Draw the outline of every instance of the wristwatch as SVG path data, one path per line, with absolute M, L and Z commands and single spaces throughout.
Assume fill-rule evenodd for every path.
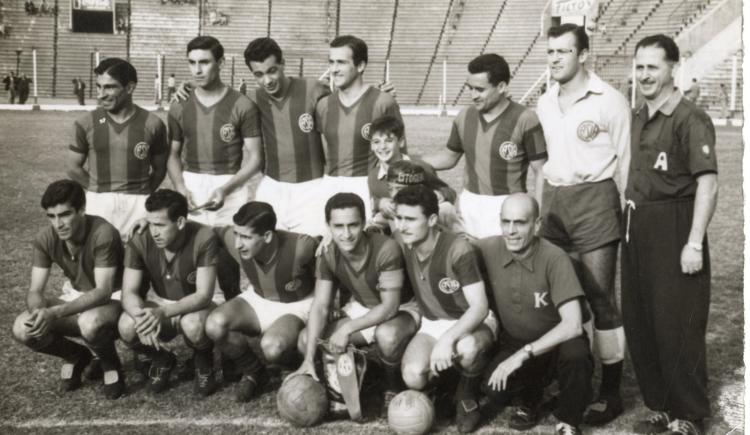
M 533 349 L 531 345 L 532 344 L 527 344 L 523 347 L 523 351 L 528 355 L 528 359 L 534 358 Z
M 688 241 L 687 246 L 697 251 L 701 252 L 703 248 L 702 245 L 702 243 L 694 242 L 689 242 Z

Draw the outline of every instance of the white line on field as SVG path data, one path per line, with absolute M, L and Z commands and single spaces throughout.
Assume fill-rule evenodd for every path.
M 22 429 L 45 429 L 73 427 L 110 427 L 125 426 L 132 427 L 155 426 L 198 426 L 202 427 L 223 426 L 257 426 L 276 429 L 293 427 L 280 419 L 268 418 L 255 418 L 241 417 L 224 419 L 214 418 L 190 418 L 140 419 L 136 420 L 128 419 L 101 419 L 79 420 L 45 419 L 34 419 L 22 421 L 10 421 L 0 424 L 0 427 L 10 427 Z M 354 423 L 342 420 L 323 423 L 320 428 L 343 429 L 350 429 Z M 388 425 L 378 422 L 372 422 L 361 425 L 365 428 L 381 431 L 388 430 Z M 487 434 L 496 433 L 496 429 L 485 427 L 473 433 L 480 434 Z

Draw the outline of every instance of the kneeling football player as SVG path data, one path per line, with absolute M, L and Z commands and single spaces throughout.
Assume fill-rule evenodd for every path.
M 325 207 L 325 215 L 334 243 L 317 259 L 315 291 L 307 328 L 300 336 L 300 347 L 304 350 L 305 358 L 300 368 L 292 375 L 303 374 L 315 376 L 314 362 L 319 338 L 326 337 L 328 341 L 328 349 L 335 354 L 346 352 L 348 345 L 362 346 L 376 342 L 385 371 L 384 402 L 386 406 L 398 390 L 399 380 L 398 370 L 404 348 L 416 330 L 420 315 L 406 305 L 400 307 L 404 277 L 402 253 L 396 241 L 381 234 L 368 234 L 364 232 L 365 218 L 365 207 L 361 198 L 354 193 L 338 193 L 329 199 Z M 327 325 L 328 314 L 337 289 L 343 289 L 352 299 L 342 307 L 342 317 L 337 321 Z
M 289 363 L 298 356 L 297 343 L 299 334 L 305 324 L 312 301 L 312 293 L 315 281 L 314 272 L 317 240 L 307 235 L 279 230 L 275 230 L 278 218 L 269 203 L 252 201 L 244 204 L 233 217 L 234 226 L 216 229 L 224 246 L 233 259 L 242 266 L 251 286 L 237 297 L 221 305 L 210 314 L 206 322 L 206 333 L 221 350 L 223 354 L 233 359 L 243 375 L 235 390 L 236 399 L 241 402 L 251 400 L 259 385 L 267 379 L 263 363 L 248 345 L 246 337 L 262 335 L 260 345 L 265 358 L 270 363 Z
M 81 375 L 92 360 L 92 351 L 99 358 L 104 377 L 104 393 L 107 398 L 115 399 L 124 392 L 124 382 L 120 361 L 113 342 L 117 339 L 117 320 L 121 311 L 120 302 L 111 299 L 115 288 L 119 288 L 122 272 L 123 247 L 118 230 L 102 218 L 85 214 L 85 192 L 78 183 L 66 179 L 50 183 L 41 200 L 41 204 L 51 225 L 38 233 L 33 243 L 33 258 L 31 280 L 26 300 L 27 309 L 16 318 L 13 327 L 14 338 L 34 351 L 62 358 L 65 362 L 61 370 L 61 388 L 63 392 L 74 390 L 81 385 Z M 59 266 L 68 280 L 64 285 L 60 297 L 50 297 L 44 293 L 53 262 Z M 86 346 L 77 343 L 66 337 L 81 337 Z
M 211 309 L 216 306 L 212 303 L 219 242 L 211 227 L 187 220 L 188 206 L 187 199 L 177 192 L 161 188 L 149 196 L 145 203 L 149 231 L 134 236 L 126 247 L 122 305 L 124 310 L 119 322 L 120 335 L 124 343 L 151 362 L 148 373 L 151 391 L 156 394 L 168 388 L 170 375 L 176 364 L 176 356 L 164 345 L 181 332 L 187 344 L 194 350 L 195 378 L 195 393 L 199 396 L 209 396 L 216 388 L 213 370 L 213 344 L 205 333 L 205 321 Z M 149 280 L 154 294 L 141 291 L 143 280 Z
M 584 310 L 581 305 L 584 295 L 570 259 L 562 249 L 537 236 L 540 225 L 539 207 L 535 199 L 523 193 L 515 193 L 506 199 L 501 208 L 501 222 L 503 235 L 482 239 L 477 243 L 486 263 L 492 295 L 503 327 L 499 350 L 489 367 L 488 374 L 484 388 L 490 397 L 506 405 L 515 394 L 521 397 L 521 406 L 516 408 L 510 419 L 510 427 L 524 432 L 537 424 L 544 389 L 555 377 L 558 381 L 560 392 L 554 414 L 559 421 L 556 427 L 556 434 L 580 434 L 579 426 L 592 395 L 591 381 L 593 362 L 588 339 L 582 328 Z
M 456 393 L 456 419 L 459 432 L 471 432 L 479 425 L 480 417 L 477 397 L 481 380 L 481 374 L 486 362 L 486 353 L 494 341 L 498 326 L 496 318 L 488 309 L 488 303 L 476 253 L 472 245 L 460 235 L 439 231 L 437 227 L 439 209 L 437 195 L 424 185 L 407 186 L 394 196 L 397 232 L 393 235 L 402 242 L 406 268 L 423 318 L 419 330 L 407 347 L 402 362 L 403 379 L 410 389 L 425 390 L 431 378 L 456 365 L 461 375 Z

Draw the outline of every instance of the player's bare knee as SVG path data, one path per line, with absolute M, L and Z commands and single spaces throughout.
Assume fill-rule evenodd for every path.
M 375 340 L 380 351 L 384 357 L 391 357 L 398 353 L 398 351 L 401 346 L 403 340 L 397 328 L 389 324 L 381 324 L 374 330 Z
M 305 328 L 299 333 L 297 341 L 297 347 L 300 353 L 304 356 L 306 353 L 307 339 L 307 335 L 306 328 Z
M 95 342 L 101 339 L 104 334 L 109 331 L 105 331 L 107 324 L 107 319 L 103 318 L 102 313 L 95 310 L 90 310 L 82 313 L 78 316 L 77 322 L 82 338 L 88 342 Z
M 195 313 L 191 313 L 182 317 L 180 320 L 180 327 L 186 339 L 190 342 L 195 344 L 205 342 L 207 337 L 205 333 L 205 327 L 203 319 Z
M 136 338 L 135 323 L 132 317 L 128 313 L 124 312 L 120 316 L 118 323 L 118 331 L 121 339 L 126 343 L 130 343 L 134 342 Z
M 213 311 L 207 318 L 205 322 L 205 333 L 212 341 L 220 341 L 224 339 L 228 333 L 228 318 L 224 313 L 217 311 Z
M 275 335 L 271 335 L 265 334 L 260 341 L 260 346 L 267 361 L 271 363 L 277 363 L 281 361 L 289 346 L 287 346 L 283 339 Z
M 12 330 L 14 339 L 22 344 L 26 344 L 29 342 L 30 338 L 27 333 L 27 328 L 26 323 L 30 317 L 30 315 L 28 312 L 24 312 L 15 318 Z
M 456 348 L 456 352 L 459 357 L 460 365 L 465 368 L 471 365 L 476 361 L 480 351 L 480 343 L 473 335 L 469 335 L 457 341 Z
M 422 390 L 426 385 L 428 380 L 429 368 L 421 366 L 418 364 L 409 363 L 402 365 L 402 376 L 404 382 L 409 389 Z

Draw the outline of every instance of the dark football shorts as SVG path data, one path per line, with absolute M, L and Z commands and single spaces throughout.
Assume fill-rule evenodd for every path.
M 586 253 L 620 240 L 622 215 L 618 189 L 613 180 L 609 179 L 600 182 L 586 183 L 570 186 L 555 186 L 545 183 L 542 204 L 542 227 L 540 235 L 555 244 L 568 251 Z

